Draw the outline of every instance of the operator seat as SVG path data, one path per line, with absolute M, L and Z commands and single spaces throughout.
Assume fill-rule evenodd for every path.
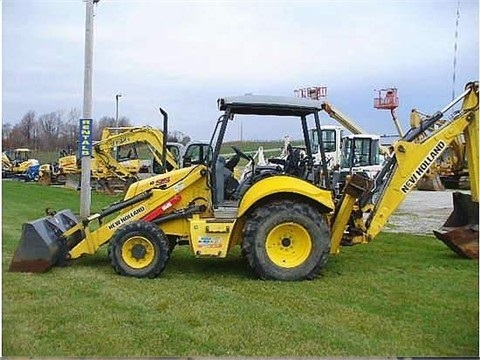
M 306 159 L 302 158 L 301 149 L 297 148 L 294 148 L 289 145 L 287 149 L 288 155 L 285 161 L 284 170 L 286 174 L 292 175 L 297 177 L 304 178 L 306 174 Z

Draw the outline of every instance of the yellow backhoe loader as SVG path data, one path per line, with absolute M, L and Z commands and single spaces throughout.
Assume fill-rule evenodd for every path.
M 351 177 L 340 200 L 334 200 L 324 154 L 321 166 L 314 166 L 307 122 L 313 121 L 320 135 L 319 102 L 307 99 L 250 95 L 218 99 L 218 106 L 222 114 L 217 121 L 211 140 L 213 154 L 211 163 L 194 165 L 139 181 L 130 186 L 123 200 L 81 221 L 68 209 L 24 224 L 21 239 L 10 266 L 11 271 L 42 272 L 55 265 L 63 265 L 82 256 L 96 253 L 101 246 L 107 245 L 112 266 L 117 273 L 128 276 L 154 278 L 164 270 L 174 246 L 178 244 L 188 245 L 196 258 L 224 258 L 234 246 L 240 246 L 252 269 L 261 279 L 290 280 L 312 279 L 325 267 L 330 254 L 338 254 L 341 244 L 355 244 L 369 242 L 379 233 L 391 215 L 435 160 L 457 135 L 465 134 L 472 187 L 471 196 L 455 196 L 454 212 L 442 231 L 436 232 L 440 239 L 463 256 L 478 258 L 478 82 L 468 83 L 464 93 L 426 121 L 423 128 L 432 128 L 445 112 L 461 101 L 462 105 L 456 117 L 447 122 L 420 142 L 415 142 L 421 131 L 412 128 L 395 145 L 395 152 L 373 181 L 356 174 Z M 300 159 L 293 152 L 282 169 L 263 168 L 255 165 L 251 175 L 239 183 L 233 178 L 234 161 L 226 162 L 219 152 L 229 123 L 241 115 L 282 116 L 300 120 L 307 156 Z M 373 200 L 374 206 L 367 215 L 362 212 L 362 205 Z M 233 146 L 238 158 L 253 159 Z M 477 214 L 466 218 L 461 215 L 463 210 Z M 322 137 L 317 135 L 323 153 Z

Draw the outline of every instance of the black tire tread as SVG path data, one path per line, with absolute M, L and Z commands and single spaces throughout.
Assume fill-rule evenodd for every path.
M 308 204 L 291 200 L 281 200 L 264 205 L 254 210 L 247 220 L 243 230 L 242 253 L 247 259 L 250 266 L 253 270 L 261 279 L 268 280 L 284 280 L 273 277 L 261 263 L 255 253 L 254 248 L 260 224 L 264 223 L 273 214 L 286 211 L 299 214 L 313 221 L 315 225 L 322 234 L 321 239 L 315 239 L 322 243 L 318 245 L 323 249 L 320 259 L 312 270 L 295 280 L 309 280 L 314 279 L 327 264 L 330 248 L 330 234 L 329 229 L 323 216 L 315 208 Z
M 114 234 L 109 242 L 108 253 L 112 266 L 116 273 L 121 275 L 142 278 L 144 277 L 153 278 L 157 277 L 165 268 L 168 262 L 170 253 L 168 240 L 166 235 L 155 224 L 145 221 L 140 220 L 129 223 L 119 228 Z M 137 234 L 140 233 L 154 243 L 158 255 L 154 261 L 154 265 L 146 271 L 142 270 L 133 269 L 126 265 L 119 256 L 116 255 L 116 250 L 121 248 L 123 240 L 131 233 Z

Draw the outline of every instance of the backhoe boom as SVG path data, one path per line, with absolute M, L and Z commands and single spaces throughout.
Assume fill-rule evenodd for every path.
M 452 120 L 444 123 L 441 127 L 419 142 L 415 141 L 422 132 L 416 129 L 409 131 L 403 138 L 396 142 L 394 156 L 388 160 L 383 169 L 374 180 L 373 189 L 359 198 L 361 207 L 374 198 L 374 207 L 361 227 L 362 229 L 349 229 L 349 233 L 354 233 L 347 240 L 353 244 L 357 243 L 368 242 L 375 238 L 382 229 L 392 214 L 440 155 L 459 135 L 464 134 L 467 144 L 467 154 L 472 186 L 472 200 L 478 209 L 478 92 L 478 82 L 467 84 L 466 91 L 443 110 L 438 112 L 424 124 L 424 129 L 432 127 L 443 117 L 444 113 L 457 103 L 463 100 L 462 109 Z M 332 230 L 333 234 L 339 231 L 335 228 L 341 225 L 341 219 L 336 219 Z M 339 243 L 338 239 L 333 239 L 332 244 Z M 478 236 L 478 219 L 477 221 L 477 238 Z M 358 230 L 362 230 L 360 236 Z

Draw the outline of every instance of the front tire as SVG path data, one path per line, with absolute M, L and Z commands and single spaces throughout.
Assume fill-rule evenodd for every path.
M 330 249 L 330 236 L 329 229 L 323 216 L 314 208 L 310 205 L 289 200 L 285 200 L 264 205 L 254 210 L 246 222 L 244 229 L 244 238 L 242 244 L 242 253 L 246 256 L 250 266 L 261 279 L 284 280 L 288 281 L 297 280 L 313 279 L 326 265 Z
M 169 258 L 169 244 L 166 235 L 155 225 L 149 222 L 143 221 L 134 221 L 120 228 L 115 232 L 110 241 L 108 252 L 113 267 L 117 273 L 121 275 L 142 278 L 146 277 L 151 278 L 157 277 L 165 268 Z

